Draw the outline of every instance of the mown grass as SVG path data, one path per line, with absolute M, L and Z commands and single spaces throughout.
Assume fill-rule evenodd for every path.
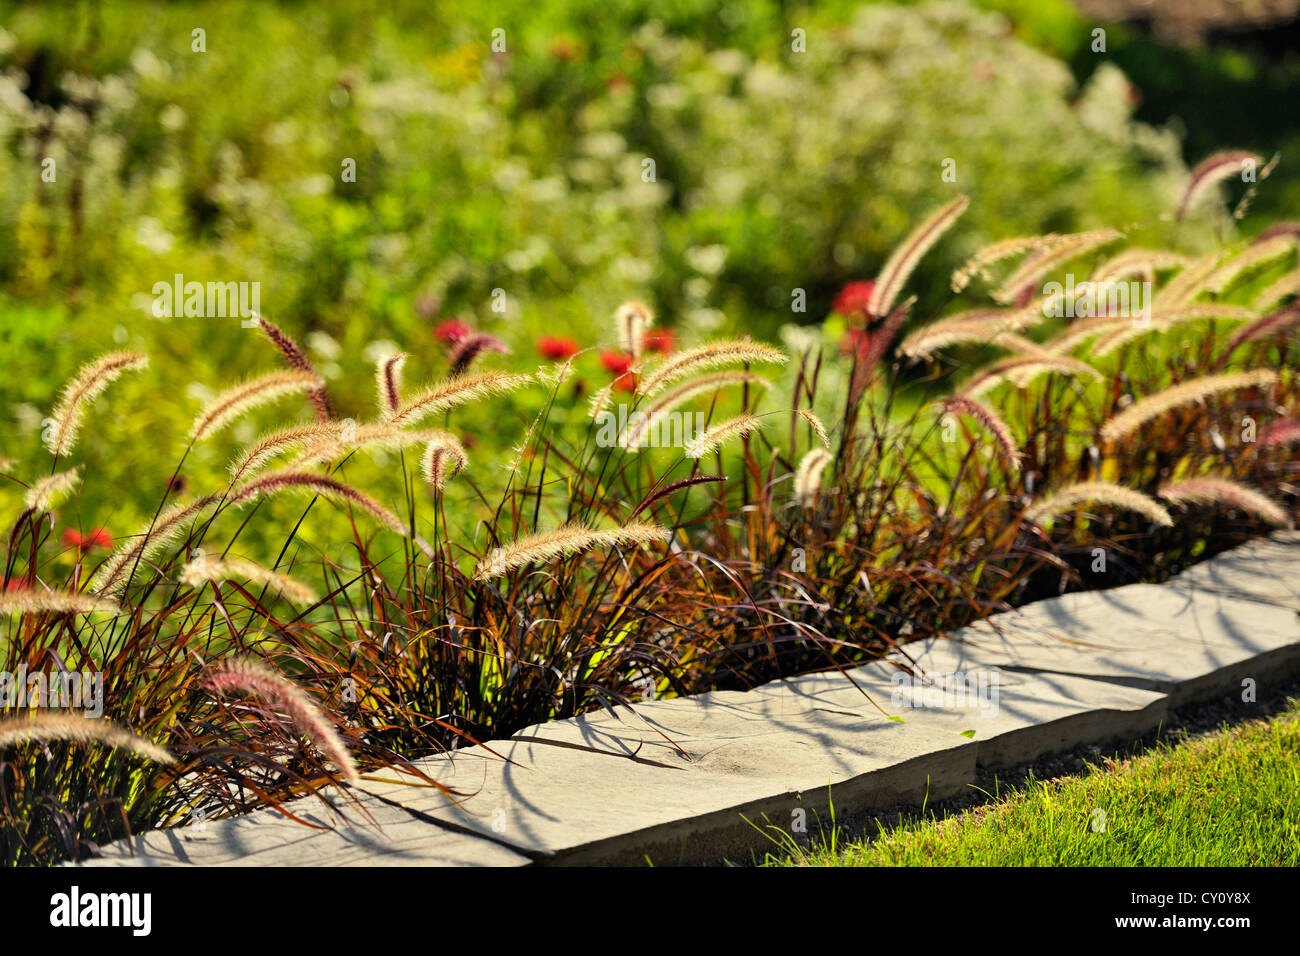
M 1291 699 L 1285 712 L 1270 720 L 1251 722 L 1175 745 L 1164 742 L 1143 756 L 1090 763 L 1084 776 L 1030 781 L 1025 788 L 949 818 L 903 822 L 869 841 L 846 843 L 835 835 L 789 853 L 768 855 L 766 866 L 1293 866 L 1300 862 L 1300 702 Z

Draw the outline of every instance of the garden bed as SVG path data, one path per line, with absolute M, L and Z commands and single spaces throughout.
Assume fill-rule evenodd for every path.
M 774 831 L 798 840 L 820 821 L 953 798 L 970 786 L 977 774 L 1090 745 L 1133 740 L 1159 727 L 1171 709 L 1227 696 L 1247 699 L 1300 673 L 1300 537 L 1285 534 L 1229 552 L 1162 586 L 1132 586 L 1044 601 L 953 634 L 951 640 L 904 648 L 896 660 L 913 662 L 921 684 L 886 663 L 770 683 L 747 693 L 720 692 L 539 725 L 506 739 L 419 762 L 419 771 L 465 795 L 459 806 L 413 777 L 379 772 L 353 787 L 328 793 L 336 814 L 312 798 L 282 808 L 321 829 L 308 828 L 275 810 L 146 835 L 106 847 L 96 865 L 382 865 L 675 864 L 744 858 L 770 847 Z M 984 675 L 981 694 L 946 700 L 945 675 Z M 1201 589 L 1197 582 L 1207 576 L 1241 580 L 1244 588 Z

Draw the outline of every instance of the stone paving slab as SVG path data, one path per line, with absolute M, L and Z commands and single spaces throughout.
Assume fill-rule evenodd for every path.
M 1072 748 L 1081 743 L 1140 736 L 1155 727 L 1167 714 L 1167 695 L 1065 675 L 1028 674 L 987 667 L 948 670 L 939 676 L 961 675 L 948 686 L 919 686 L 908 674 L 888 663 L 874 662 L 847 671 L 812 674 L 770 683 L 742 694 L 703 696 L 712 703 L 686 708 L 680 700 L 636 705 L 636 712 L 598 713 L 525 731 L 615 754 L 649 756 L 669 762 L 686 760 L 679 750 L 698 760 L 716 753 L 721 741 L 732 742 L 745 720 L 787 733 L 814 722 L 819 725 L 833 719 L 879 720 L 883 716 L 899 717 L 910 726 L 968 739 L 976 744 L 979 766 L 1004 766 Z
M 1067 675 L 1011 671 L 1000 668 L 954 668 L 911 677 L 891 664 L 874 662 L 841 675 L 807 675 L 790 681 L 800 693 L 809 693 L 828 706 L 850 707 L 862 698 L 862 688 L 879 698 L 879 704 L 908 721 L 965 736 L 973 729 L 979 766 L 993 768 L 1009 766 L 1085 744 L 1136 738 L 1155 728 L 1167 715 L 1169 698 L 1163 693 Z
M 1246 677 L 1262 685 L 1279 681 L 1300 671 L 1300 618 L 1288 608 L 1211 593 L 1187 591 L 1152 585 L 1133 585 L 1102 592 L 1077 592 L 1025 606 L 953 632 L 950 638 L 936 638 L 906 645 L 890 657 L 915 660 L 923 669 L 947 672 L 974 667 L 995 667 L 1087 677 L 1169 694 L 1171 709 L 1238 690 Z
M 349 808 L 349 826 L 311 797 L 289 807 L 328 829 L 309 829 L 269 809 L 195 828 L 154 832 L 106 847 L 94 865 L 382 865 L 667 864 L 736 859 L 771 846 L 756 827 L 771 825 L 787 831 L 799 810 L 812 822 L 834 802 L 839 813 L 850 814 L 953 796 L 971 783 L 977 766 L 1008 766 L 1090 742 L 1142 736 L 1174 707 L 1238 690 L 1245 676 L 1263 684 L 1300 671 L 1300 615 L 1282 583 L 1259 584 L 1263 567 L 1287 586 L 1300 576 L 1300 536 L 1279 536 L 1215 558 L 1209 570 L 1186 572 L 1168 586 L 1139 585 L 1060 596 L 994 617 L 942 638 L 908 644 L 890 658 L 912 665 L 928 684 L 916 685 L 888 661 L 778 681 L 747 692 L 724 691 L 599 713 L 530 727 L 513 738 L 419 762 L 422 772 L 467 795 L 458 806 L 433 789 L 395 783 L 396 770 L 383 770 L 334 799 L 358 801 L 371 818 Z M 976 679 L 975 691 L 945 681 L 958 674 Z M 988 705 L 996 676 L 996 709 Z M 1213 572 L 1216 587 L 1198 583 Z
M 261 810 L 242 816 L 209 821 L 201 828 L 194 825 L 150 832 L 103 846 L 101 857 L 83 862 L 81 866 L 305 866 L 318 865 L 341 866 L 366 865 L 403 866 L 455 865 L 460 866 L 510 866 L 530 864 L 530 858 L 489 840 L 437 828 L 405 811 L 353 788 L 345 795 L 331 788 L 325 792 L 346 814 L 335 813 L 316 797 L 306 797 L 285 804 L 285 809 L 319 829 L 303 825 L 273 810 Z
M 863 809 L 947 798 L 961 791 L 974 778 L 976 746 L 966 738 L 915 724 L 890 721 L 883 716 L 821 711 L 784 716 L 740 711 L 727 701 L 689 699 L 661 703 L 681 750 L 662 740 L 647 743 L 630 756 L 590 745 L 589 721 L 561 721 L 530 728 L 511 740 L 493 742 L 490 748 L 510 760 L 504 763 L 477 747 L 457 752 L 453 760 L 424 760 L 419 769 L 449 786 L 478 791 L 458 809 L 431 791 L 404 792 L 404 788 L 367 786 L 367 792 L 400 802 L 411 811 L 482 833 L 496 835 L 529 854 L 543 855 L 546 862 L 643 864 L 647 858 L 658 864 L 703 862 L 745 852 L 756 845 L 754 825 L 769 821 L 788 830 L 795 809 L 826 818 L 830 801 Z
M 1276 604 L 1300 613 L 1300 576 L 1296 564 L 1296 545 L 1300 543 L 1300 534 L 1293 532 L 1278 532 L 1268 539 L 1257 540 L 1194 565 L 1169 580 L 1167 584 L 1180 590 L 1200 590 Z

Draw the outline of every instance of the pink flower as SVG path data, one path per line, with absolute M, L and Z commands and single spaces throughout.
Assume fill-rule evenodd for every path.
M 538 339 L 537 346 L 540 353 L 548 359 L 557 360 L 567 359 L 579 351 L 578 343 L 570 338 L 562 338 L 545 335 Z
M 874 282 L 870 280 L 863 280 L 848 283 L 844 286 L 834 300 L 832 308 L 835 313 L 848 318 L 861 318 L 867 315 L 868 306 L 874 289 Z

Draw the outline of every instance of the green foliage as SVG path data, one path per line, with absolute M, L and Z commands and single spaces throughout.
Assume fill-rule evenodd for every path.
M 916 284 L 927 312 L 947 301 L 946 274 L 962 255 L 995 236 L 1156 219 L 1183 173 L 1172 138 L 1129 123 L 1121 89 L 1095 82 L 1079 95 L 1065 68 L 1008 35 L 999 19 L 950 4 L 864 7 L 847 26 L 832 8 L 811 17 L 806 55 L 773 40 L 781 6 L 754 2 L 739 17 L 697 4 L 602 4 L 600 18 L 560 3 L 485 9 L 375 4 L 370 10 L 293 9 L 243 3 L 96 8 L 80 5 L 14 9 L 1 50 L 10 71 L 0 82 L 0 177 L 6 184 L 0 218 L 6 372 L 0 398 L 10 425 L 0 437 L 0 454 L 28 460 L 42 409 L 31 400 L 70 376 L 80 356 L 117 346 L 147 351 L 176 393 L 218 382 L 224 370 L 257 368 L 256 336 L 226 318 L 157 320 L 147 312 L 154 285 L 183 273 L 189 280 L 260 282 L 262 311 L 296 335 L 319 332 L 349 415 L 370 398 L 347 390 L 366 365 L 365 348 L 378 338 L 398 341 L 432 372 L 428 327 L 441 315 L 457 315 L 530 355 L 537 335 L 562 329 L 585 345 L 609 340 L 607 316 L 626 297 L 649 298 L 689 340 L 736 329 L 772 336 L 783 319 L 819 320 L 844 280 L 873 274 L 906 224 L 959 189 L 979 196 L 961 243 L 925 264 Z M 163 475 L 175 450 L 141 442 L 129 464 L 133 473 Z M 138 402 L 139 433 L 171 431 L 183 415 Z M 119 502 L 133 519 L 148 513 L 146 496 Z M 519 435 L 509 427 L 483 439 L 506 449 Z M 492 54 L 490 30 L 507 29 L 507 53 Z M 207 53 L 190 51 L 194 25 L 205 28 Z M 807 290 L 807 313 L 790 313 L 795 288 Z M 40 157 L 56 161 L 57 181 L 42 182 Z M 939 179 L 946 158 L 956 160 L 957 183 Z M 343 160 L 356 160 L 356 183 L 341 180 Z M 506 312 L 491 310 L 494 288 L 506 292 Z M 646 157 L 656 162 L 656 182 L 641 180 Z

